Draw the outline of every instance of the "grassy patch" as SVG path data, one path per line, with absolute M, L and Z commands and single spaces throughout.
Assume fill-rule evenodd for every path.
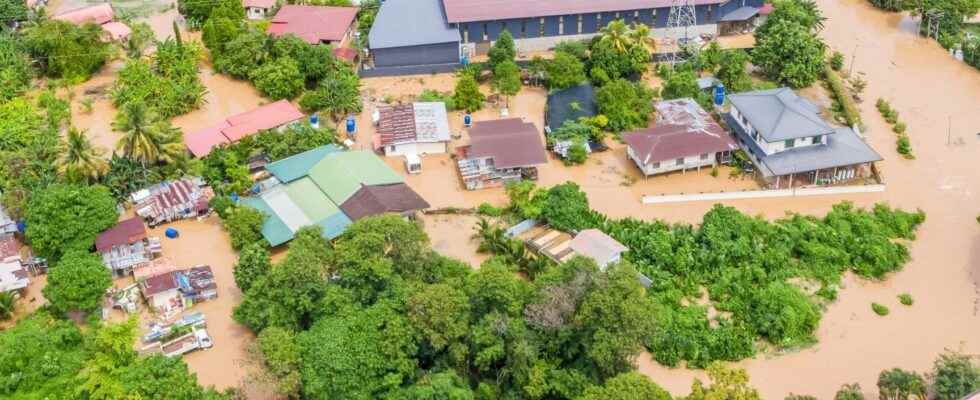
M 877 303 L 872 303 L 871 306 L 872 310 L 878 315 L 881 316 L 885 316 L 889 314 L 890 310 L 885 306 L 881 304 Z
M 824 76 L 827 89 L 830 91 L 834 101 L 832 108 L 836 117 L 839 121 L 852 127 L 861 125 L 861 118 L 853 97 L 845 85 L 843 80 L 839 74 L 829 64 L 825 66 Z
M 914 301 L 913 297 L 909 294 L 907 293 L 903 293 L 898 296 L 899 301 L 902 305 L 909 306 L 913 305 Z

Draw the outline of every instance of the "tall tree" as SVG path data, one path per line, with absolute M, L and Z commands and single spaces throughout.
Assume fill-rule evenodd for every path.
M 74 310 L 90 312 L 97 310 L 107 290 L 111 285 L 111 274 L 99 256 L 81 251 L 74 251 L 63 256 L 49 273 L 47 283 L 43 290 L 44 297 L 48 300 L 54 310 L 62 313 Z
M 647 377 L 636 372 L 630 372 L 621 374 L 609 379 L 601 386 L 595 386 L 588 388 L 578 400 L 631 400 L 635 399 L 652 400 L 669 400 L 672 398 L 669 393 Z
M 469 74 L 462 74 L 456 83 L 455 90 L 453 96 L 453 100 L 457 108 L 470 112 L 474 112 L 482 108 L 485 97 L 480 91 L 479 86 L 474 77 Z
M 596 101 L 599 107 L 599 112 L 608 118 L 608 129 L 616 132 L 646 126 L 653 109 L 652 103 L 653 95 L 652 91 L 641 83 L 633 83 L 622 79 L 618 79 L 600 88 L 596 93 Z
M 126 105 L 116 117 L 112 124 L 114 129 L 123 133 L 117 144 L 117 148 L 127 157 L 139 162 L 145 166 L 156 164 L 162 162 L 174 162 L 180 159 L 184 154 L 181 131 L 173 126 L 167 121 L 160 118 L 142 102 L 133 102 Z
M 761 397 L 757 390 L 749 386 L 749 377 L 747 373 L 744 369 L 734 369 L 726 367 L 721 362 L 715 362 L 708 367 L 707 374 L 712 383 L 706 387 L 699 379 L 695 379 L 692 388 L 692 393 L 685 399 L 690 400 L 705 400 L 718 399 L 741 400 L 761 400 Z
M 116 224 L 118 217 L 116 209 L 116 202 L 106 188 L 101 186 L 85 186 L 56 184 L 34 192 L 28 202 L 25 217 L 26 230 L 25 234 L 35 253 L 48 259 L 52 264 L 56 264 L 61 255 L 70 250 L 88 250 L 94 243 L 98 233 Z
M 506 98 L 517 94 L 521 88 L 521 79 L 519 67 L 512 61 L 505 61 L 496 65 L 494 71 L 494 75 L 492 83 L 493 89 Z
M 504 62 L 509 61 L 513 62 L 516 56 L 516 46 L 511 33 L 504 29 L 499 35 L 496 41 L 488 52 L 488 64 L 491 70 L 495 70 L 498 65 Z
M 752 61 L 771 79 L 794 88 L 802 88 L 808 86 L 817 80 L 822 71 L 825 60 L 825 45 L 816 35 L 812 33 L 804 26 L 788 20 L 780 20 L 772 25 L 765 33 L 756 32 L 757 44 L 752 53 Z
M 94 181 L 105 175 L 109 169 L 108 161 L 104 157 L 105 150 L 94 147 L 88 138 L 85 131 L 71 127 L 65 137 L 61 154 L 58 163 L 59 172 L 73 180 Z
M 545 64 L 545 68 L 547 72 L 548 83 L 549 89 L 562 89 L 577 85 L 583 82 L 587 79 L 584 68 L 584 64 L 577 58 L 573 55 L 566 52 L 556 52 L 553 59 Z
M 938 400 L 958 400 L 980 389 L 980 369 L 972 356 L 961 353 L 947 350 L 935 360 L 931 376 L 933 390 Z

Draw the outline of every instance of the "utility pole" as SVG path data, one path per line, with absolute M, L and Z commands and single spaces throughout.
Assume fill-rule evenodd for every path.
M 851 76 L 853 72 L 853 69 L 856 57 L 858 46 L 859 48 L 859 43 L 855 43 L 854 49 L 852 53 L 852 56 L 848 73 L 848 76 Z
M 947 145 L 951 145 L 951 120 L 952 118 L 950 114 L 948 117 L 947 142 Z

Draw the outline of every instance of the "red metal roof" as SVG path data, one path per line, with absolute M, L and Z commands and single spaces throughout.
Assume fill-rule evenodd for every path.
M 69 22 L 76 25 L 80 25 L 86 23 L 93 23 L 100 25 L 112 21 L 114 17 L 114 13 L 109 3 L 103 3 L 101 4 L 85 7 L 69 11 L 53 16 L 52 19 Z
M 390 144 L 416 140 L 415 112 L 413 104 L 409 103 L 385 107 L 379 110 L 380 116 L 377 131 L 380 136 L 380 145 L 385 146 Z
M 522 0 L 443 0 L 448 23 L 496 20 L 590 13 L 640 10 L 671 7 L 675 0 L 538 0 L 534 1 Z M 723 3 L 729 0 L 692 0 L 695 5 Z
M 774 9 L 774 7 L 772 3 L 765 3 L 759 10 L 759 15 L 769 15 Z
M 275 0 L 243 0 L 243 7 L 248 8 L 262 8 L 266 9 L 271 8 L 275 6 L 276 2 Z
M 504 168 L 527 167 L 547 163 L 547 156 L 541 139 L 541 135 L 533 123 L 527 123 L 519 118 L 511 118 L 488 121 L 479 121 L 474 123 L 473 127 L 469 130 L 470 142 L 467 152 L 467 158 L 481 158 L 488 157 L 493 159 L 495 168 Z
M 96 240 L 96 249 L 100 252 L 109 251 L 115 246 L 132 244 L 147 237 L 147 233 L 142 221 L 139 217 L 133 217 L 119 223 L 114 227 L 99 234 Z
M 7 235 L 6 237 L 0 238 L 0 261 L 2 261 L 15 256 L 20 257 L 20 244 L 18 240 L 12 235 Z
M 691 99 L 677 99 L 655 103 L 658 117 L 657 126 L 629 132 L 623 135 L 623 139 L 645 164 L 708 153 L 733 150 L 737 148 L 734 140 L 730 134 L 712 119 L 713 118 Z
M 351 48 L 347 47 L 339 47 L 332 50 L 333 55 L 338 58 L 353 63 L 355 60 L 358 53 L 356 49 Z
M 102 25 L 102 29 L 109 35 L 112 40 L 122 40 L 127 38 L 131 33 L 131 28 L 127 25 L 121 22 L 114 22 L 109 22 Z
M 284 5 L 272 19 L 267 33 L 276 36 L 287 34 L 294 34 L 310 44 L 317 44 L 324 41 L 340 41 L 348 31 L 356 16 L 358 8 L 354 7 L 340 7 L 297 5 Z
M 253 135 L 262 130 L 275 128 L 303 118 L 304 114 L 287 100 L 282 100 L 267 104 L 250 111 L 232 116 L 212 127 L 185 135 L 185 144 L 195 157 L 203 157 L 210 153 L 214 147 L 226 143 L 234 143 L 247 136 Z
M 176 282 L 175 275 L 176 271 L 172 271 L 147 278 L 143 283 L 143 295 L 149 297 L 170 290 L 176 289 L 178 287 Z

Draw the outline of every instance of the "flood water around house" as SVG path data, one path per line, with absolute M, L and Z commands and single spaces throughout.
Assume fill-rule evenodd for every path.
M 903 15 L 880 12 L 861 0 L 817 0 L 828 20 L 821 34 L 832 48 L 845 54 L 847 61 L 854 59 L 854 72 L 863 72 L 868 84 L 861 107 L 870 143 L 886 159 L 880 163 L 887 185 L 886 193 L 851 197 L 857 204 L 866 206 L 881 200 L 906 209 L 922 208 L 928 215 L 910 249 L 913 259 L 903 271 L 880 283 L 847 278 L 839 300 L 828 307 L 817 333 L 819 342 L 810 348 L 782 355 L 764 355 L 735 364 L 746 369 L 764 398 L 782 398 L 790 393 L 814 395 L 818 398 L 831 398 L 842 383 L 858 382 L 871 398 L 881 369 L 899 367 L 925 372 L 944 347 L 974 353 L 980 352 L 977 284 L 980 277 L 980 224 L 975 220 L 980 213 L 980 174 L 977 167 L 980 144 L 980 71 L 954 60 L 936 42 L 915 37 L 915 20 Z M 823 213 L 838 199 L 812 198 L 808 199 L 734 201 L 727 203 L 749 213 L 779 218 L 786 209 L 807 213 Z M 888 99 L 907 123 L 916 160 L 906 160 L 895 154 L 895 136 L 876 111 L 874 103 L 878 97 Z M 689 393 L 692 377 L 703 377 L 703 372 L 661 367 L 644 355 L 637 361 L 641 371 L 675 394 Z M 656 207 L 643 214 L 695 222 L 709 205 L 695 203 Z M 871 301 L 888 305 L 893 313 L 880 318 L 870 310 Z M 916 299 L 913 307 L 899 306 L 896 296 L 907 291 Z

